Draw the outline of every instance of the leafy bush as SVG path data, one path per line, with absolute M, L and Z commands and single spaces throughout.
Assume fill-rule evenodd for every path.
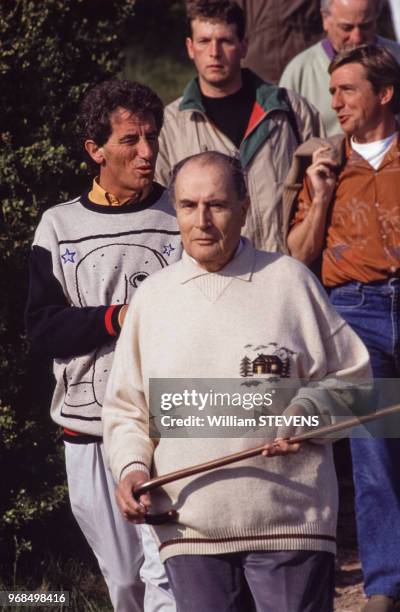
M 14 582 L 18 556 L 45 541 L 44 521 L 64 508 L 66 493 L 60 446 L 57 442 L 57 428 L 51 425 L 48 414 L 50 393 L 49 382 L 50 364 L 37 363 L 34 358 L 29 360 L 23 325 L 23 312 L 27 290 L 27 276 L 26 265 L 29 248 L 40 213 L 53 204 L 77 195 L 88 183 L 86 168 L 75 148 L 73 125 L 79 103 L 87 87 L 117 74 L 122 69 L 125 47 L 133 17 L 135 0 L 20 0 L 2 0 L 0 7 L 0 196 L 2 207 L 0 247 L 0 294 L 2 298 L 0 310 L 0 461 L 2 476 L 0 503 L 0 561 L 14 566 Z
M 135 20 L 133 24 L 127 55 L 127 60 L 124 70 L 124 76 L 129 79 L 143 82 L 156 90 L 165 104 L 170 102 L 182 94 L 183 89 L 191 78 L 196 75 L 192 61 L 188 59 L 185 43 L 186 29 L 185 4 L 184 0 L 137 0 L 135 11 Z

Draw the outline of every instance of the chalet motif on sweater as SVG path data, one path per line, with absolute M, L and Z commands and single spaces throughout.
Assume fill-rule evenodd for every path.
M 268 377 L 269 381 L 277 380 L 290 377 L 291 359 L 295 352 L 287 347 L 279 346 L 277 342 L 270 342 L 266 345 L 263 344 L 259 345 L 246 344 L 244 348 L 246 353 L 240 363 L 240 376 L 245 377 L 259 376 L 264 376 Z

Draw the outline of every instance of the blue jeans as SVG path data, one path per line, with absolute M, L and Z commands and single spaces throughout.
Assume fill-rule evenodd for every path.
M 351 444 L 359 551 L 363 569 L 365 591 L 368 597 L 374 594 L 383 594 L 390 597 L 400 598 L 400 438 L 382 439 L 353 438 Z M 387 281 L 365 284 L 357 282 L 351 282 L 333 289 L 330 294 L 331 302 L 341 315 L 361 338 L 369 351 L 374 378 L 400 378 L 400 279 L 391 279 Z

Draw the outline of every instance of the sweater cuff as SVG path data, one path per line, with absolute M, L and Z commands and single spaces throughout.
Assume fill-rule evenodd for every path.
M 118 321 L 119 313 L 123 305 L 112 305 L 106 310 L 105 314 L 104 321 L 106 329 L 109 335 L 114 337 L 119 335 L 121 328 Z
M 316 437 L 308 440 L 309 443 L 320 445 L 328 444 L 333 442 L 341 436 L 339 434 L 333 437 L 332 436 L 318 437 L 318 429 L 326 425 L 330 425 L 334 422 L 329 413 L 325 413 L 320 411 L 316 403 L 311 399 L 303 397 L 299 398 L 296 397 L 292 400 L 292 404 L 299 405 L 303 407 L 310 416 L 317 416 L 319 420 L 319 425 L 315 429 L 315 433 Z M 297 428 L 297 430 L 290 435 L 298 435 L 306 432 L 308 428 Z
M 289 407 L 293 405 L 299 405 L 303 407 L 310 416 L 311 416 L 315 415 L 320 416 L 318 408 L 314 402 L 308 398 L 302 397 L 294 397 L 296 398 L 292 398 L 291 403 L 290 401 Z
M 121 481 L 129 472 L 134 471 L 138 471 L 145 472 L 148 476 L 150 479 L 150 471 L 146 464 L 144 462 L 137 460 L 136 460 L 127 464 L 122 468 L 120 472 L 119 481 Z

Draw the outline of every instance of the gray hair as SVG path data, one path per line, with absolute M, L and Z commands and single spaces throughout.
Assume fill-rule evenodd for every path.
M 320 3 L 320 8 L 322 13 L 324 14 L 328 14 L 330 13 L 331 5 L 333 0 L 321 0 Z M 383 7 L 383 4 L 384 0 L 370 0 L 374 5 L 376 9 L 376 15 L 379 15 Z
M 175 165 L 172 171 L 169 187 L 173 200 L 176 201 L 175 190 L 176 181 L 179 173 L 188 162 L 194 161 L 198 161 L 202 166 L 218 164 L 224 168 L 227 172 L 236 195 L 239 201 L 242 201 L 248 197 L 248 193 L 245 174 L 239 159 L 222 153 L 217 151 L 207 151 L 201 153 L 192 155 L 183 159 Z

